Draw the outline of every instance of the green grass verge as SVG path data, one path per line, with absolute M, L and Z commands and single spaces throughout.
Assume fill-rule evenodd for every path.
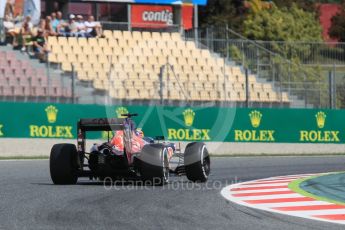
M 325 197 L 318 196 L 314 194 L 308 192 L 300 188 L 300 184 L 305 181 L 319 177 L 332 174 L 337 174 L 342 173 L 344 172 L 338 172 L 334 173 L 330 173 L 321 175 L 313 176 L 305 178 L 299 179 L 293 181 L 288 184 L 289 189 L 304 196 L 312 198 L 316 200 L 323 201 L 327 202 L 341 205 L 345 205 L 345 203 L 335 200 Z

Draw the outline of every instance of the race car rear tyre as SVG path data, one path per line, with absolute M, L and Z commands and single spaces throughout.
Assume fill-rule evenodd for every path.
M 187 178 L 192 181 L 195 182 L 206 182 L 208 178 L 210 171 L 210 157 L 207 149 L 205 144 L 203 143 L 198 142 L 194 142 L 188 144 L 185 150 L 184 159 L 185 169 Z
M 57 144 L 52 147 L 50 157 L 50 172 L 51 178 L 54 184 L 66 185 L 69 184 L 76 184 L 78 178 L 77 175 L 77 151 L 75 145 L 71 144 Z
M 168 149 L 164 145 L 160 144 L 152 144 L 144 146 L 140 154 L 140 173 L 143 180 L 146 184 L 153 185 L 157 185 L 159 186 L 168 183 L 169 179 L 169 164 Z

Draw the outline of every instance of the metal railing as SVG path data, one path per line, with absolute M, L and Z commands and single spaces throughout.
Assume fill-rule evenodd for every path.
M 0 18 L 0 44 L 4 43 L 5 42 L 6 36 L 4 26 L 4 22 L 3 18 Z
M 195 41 L 199 48 L 206 48 L 215 54 L 225 58 L 228 63 L 238 65 L 248 69 L 259 78 L 274 83 L 276 89 L 283 92 L 287 92 L 291 95 L 303 101 L 304 107 L 333 108 L 344 108 L 345 106 L 343 98 L 344 90 L 343 90 L 345 70 L 345 43 L 300 42 L 264 41 L 252 41 L 233 31 L 225 27 L 214 27 L 202 28 L 185 32 L 185 39 Z
M 280 55 L 286 59 L 291 59 L 295 57 L 298 57 L 302 64 L 319 65 L 345 65 L 345 43 L 339 42 L 319 42 L 287 41 L 289 42 L 281 41 L 255 41 L 256 46 L 259 46 L 264 49 Z M 231 44 L 228 45 L 245 43 L 243 44 L 245 45 L 249 43 L 254 44 L 252 41 L 231 30 L 225 26 L 223 27 L 214 27 L 200 28 L 187 31 L 184 32 L 184 37 L 188 40 L 194 40 L 198 43 L 205 46 L 213 52 L 221 53 L 225 52 L 223 44 L 227 41 Z M 222 46 L 218 44 L 222 42 Z
M 101 23 L 103 30 L 111 30 L 132 31 L 144 31 L 165 32 L 178 32 L 182 31 L 180 25 L 175 24 L 171 25 L 167 25 L 148 23 L 133 23 L 135 24 L 128 22 L 110 22 L 102 21 Z

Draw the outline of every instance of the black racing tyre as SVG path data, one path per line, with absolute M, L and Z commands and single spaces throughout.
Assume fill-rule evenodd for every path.
M 57 144 L 52 147 L 50 157 L 50 172 L 51 178 L 54 184 L 66 185 L 69 184 L 76 184 L 78 179 L 77 174 L 77 153 L 76 146 L 72 144 Z
M 187 178 L 191 181 L 196 182 L 206 182 L 210 173 L 210 157 L 207 149 L 205 144 L 200 142 L 194 142 L 188 144 L 185 150 L 184 159 L 185 169 Z
M 144 146 L 140 154 L 140 174 L 143 180 L 146 184 L 155 185 L 159 186 L 168 183 L 169 179 L 169 166 L 168 149 L 164 145 L 160 144 L 152 144 Z

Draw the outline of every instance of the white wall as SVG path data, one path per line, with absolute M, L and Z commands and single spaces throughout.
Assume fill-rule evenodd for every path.
M 252 143 L 232 143 L 210 142 L 206 143 L 210 153 L 223 155 L 226 154 L 242 154 L 246 155 L 255 154 L 318 154 L 344 153 L 345 145 L 339 144 L 284 144 Z M 0 157 L 5 156 L 49 156 L 51 147 L 57 143 L 72 143 L 76 144 L 76 140 L 44 139 L 20 139 L 0 138 Z M 87 140 L 87 150 L 91 147 L 93 143 L 100 143 L 103 141 L 91 140 Z M 182 143 L 182 149 L 185 148 L 186 143 Z

